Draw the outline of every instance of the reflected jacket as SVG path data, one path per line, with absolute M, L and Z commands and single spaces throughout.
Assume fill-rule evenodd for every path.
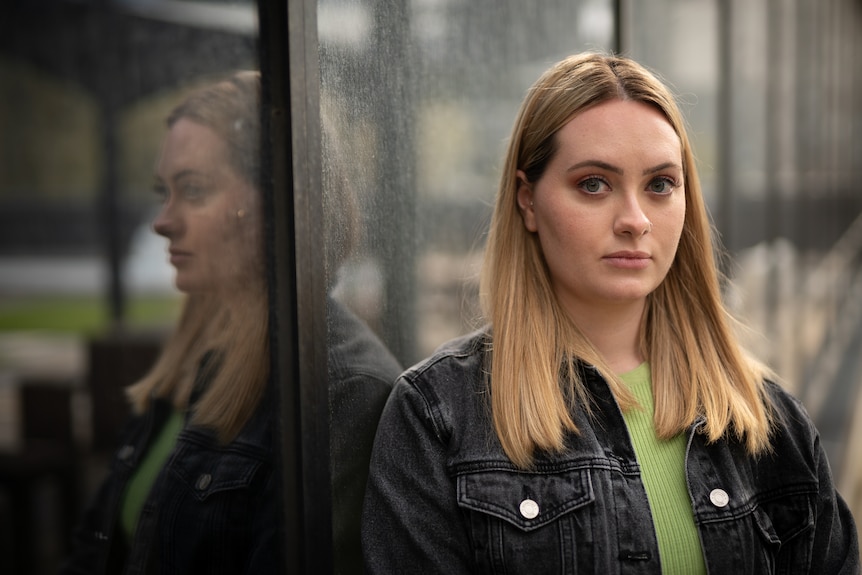
M 169 417 L 172 408 L 165 400 L 155 399 L 145 413 L 129 422 L 108 474 L 74 534 L 73 552 L 60 572 L 65 575 L 126 574 L 150 573 L 185 575 L 199 574 L 262 575 L 283 573 L 281 514 L 282 487 L 276 463 L 277 448 L 274 395 L 271 386 L 252 417 L 234 441 L 221 445 L 212 431 L 188 424 L 180 431 L 173 451 L 155 481 L 142 510 L 131 546 L 127 546 L 118 521 L 121 500 L 128 482 L 153 439 Z M 334 550 L 333 561 L 339 573 L 361 573 L 359 520 L 372 442 L 379 414 L 401 368 L 395 359 L 364 323 L 332 299 L 328 311 L 330 413 L 332 420 L 331 442 Z
M 155 481 L 141 511 L 134 536 L 128 545 L 118 521 L 120 507 L 126 487 L 150 444 L 169 417 L 173 408 L 166 400 L 155 399 L 144 415 L 132 419 L 127 426 L 119 448 L 112 459 L 110 471 L 74 535 L 74 552 L 61 572 L 65 574 L 125 574 L 154 573 L 177 574 L 207 573 L 218 574 L 280 573 L 279 537 L 280 489 L 274 464 L 272 417 L 275 411 L 270 402 L 262 401 L 255 414 L 236 438 L 226 445 L 220 444 L 213 431 L 187 424 L 178 435 L 175 447 Z
M 661 574 L 659 549 L 640 468 L 620 409 L 604 379 L 591 366 L 579 365 L 582 378 L 594 402 L 591 418 L 577 405 L 572 414 L 581 433 L 568 435 L 563 452 L 537 454 L 530 470 L 517 469 L 504 453 L 492 425 L 486 376 L 490 339 L 486 332 L 478 332 L 446 344 L 428 359 L 407 370 L 398 380 L 381 418 L 374 447 L 363 513 L 363 552 L 369 574 L 413 573 L 600 574 Z M 768 382 L 766 391 L 774 407 L 777 422 L 770 453 L 754 458 L 732 437 L 709 443 L 700 430 L 703 420 L 689 428 L 685 464 L 688 489 L 707 571 L 712 575 L 739 574 L 859 574 L 859 551 L 856 530 L 848 508 L 836 492 L 818 434 L 800 403 L 776 385 Z

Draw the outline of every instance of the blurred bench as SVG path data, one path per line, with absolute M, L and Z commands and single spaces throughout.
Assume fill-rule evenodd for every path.
M 4 536 L 0 545 L 0 552 L 12 569 L 12 573 L 37 573 L 35 566 L 39 560 L 48 561 L 44 554 L 45 549 L 52 547 L 56 557 L 66 553 L 70 540 L 71 530 L 78 513 L 79 465 L 78 450 L 73 433 L 72 398 L 75 381 L 27 379 L 21 382 L 18 390 L 21 420 L 20 440 L 14 449 L 0 452 L 0 488 L 4 502 L 0 510 L 0 531 Z M 40 504 L 45 489 L 53 489 L 60 502 L 55 506 Z M 45 529 L 45 525 L 51 525 L 53 529 Z
M 120 432 L 130 412 L 123 390 L 148 372 L 159 353 L 164 336 L 157 333 L 134 334 L 112 333 L 90 340 L 87 349 L 88 365 L 84 374 L 37 376 L 22 376 L 15 384 L 19 416 L 18 440 L 14 446 L 0 452 L 0 573 L 35 574 L 56 572 L 57 565 L 69 552 L 72 532 L 82 509 L 106 471 L 104 464 L 108 454 L 116 448 Z M 88 398 L 90 415 L 85 439 L 75 429 L 75 395 Z

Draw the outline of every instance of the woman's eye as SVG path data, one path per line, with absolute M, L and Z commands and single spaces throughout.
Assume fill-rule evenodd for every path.
M 599 178 L 595 177 L 591 177 L 583 180 L 579 183 L 579 187 L 586 192 L 590 194 L 595 194 L 601 192 L 606 185 L 604 181 Z
M 677 187 L 675 182 L 669 178 L 665 177 L 657 178 L 651 181 L 648 187 L 648 190 L 653 193 L 660 194 L 666 194 L 671 192 L 676 187 Z
M 166 201 L 168 193 L 167 191 L 167 187 L 159 183 L 155 183 L 153 189 L 154 193 L 159 201 L 162 202 Z
M 197 200 L 202 198 L 205 194 L 205 190 L 203 187 L 195 185 L 187 185 L 182 188 L 182 198 L 189 200 Z

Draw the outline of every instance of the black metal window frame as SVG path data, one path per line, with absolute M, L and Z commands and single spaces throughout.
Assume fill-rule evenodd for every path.
M 280 391 L 281 465 L 283 484 L 283 544 L 286 573 L 332 573 L 331 496 L 330 492 L 325 287 L 325 272 L 319 236 L 323 220 L 323 203 L 321 187 L 321 150 L 316 0 L 275 1 L 258 0 L 260 56 L 263 85 L 262 103 L 264 150 L 268 151 L 264 159 L 265 206 L 268 216 L 271 305 L 272 370 Z

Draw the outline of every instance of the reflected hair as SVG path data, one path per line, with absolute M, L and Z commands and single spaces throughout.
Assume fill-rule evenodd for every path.
M 126 391 L 135 412 L 142 413 L 153 398 L 167 398 L 179 409 L 191 409 L 191 424 L 213 429 L 224 444 L 231 441 L 243 428 L 259 404 L 269 376 L 268 293 L 262 264 L 261 213 L 250 213 L 243 218 L 243 228 L 256 230 L 251 239 L 258 256 L 249 277 L 243 277 L 242 281 L 209 292 L 187 294 L 178 323 L 150 372 Z M 195 91 L 171 112 L 167 119 L 168 128 L 184 118 L 212 129 L 228 146 L 229 160 L 238 174 L 260 193 L 260 76 L 258 72 L 241 71 L 222 81 Z
M 681 140 L 686 208 L 683 230 L 676 256 L 664 281 L 648 296 L 639 339 L 642 354 L 650 363 L 655 401 L 654 427 L 661 438 L 674 437 L 703 417 L 706 423 L 698 429 L 712 442 L 729 434 L 743 442 L 748 452 L 754 455 L 768 449 L 772 415 L 764 391 L 764 378 L 770 375 L 766 367 L 746 354 L 734 330 L 735 323 L 722 302 L 711 229 L 683 117 L 670 90 L 649 71 L 628 58 L 586 52 L 566 58 L 548 69 L 530 88 L 520 108 L 508 144 L 488 236 L 480 282 L 481 304 L 492 329 L 488 383 L 491 393 L 491 410 L 495 430 L 507 455 L 519 468 L 531 467 L 536 452 L 564 450 L 567 433 L 578 433 L 571 411 L 573 401 L 590 413 L 590 398 L 580 375 L 579 361 L 595 366 L 607 381 L 622 410 L 637 408 L 634 396 L 564 311 L 555 295 L 537 235 L 526 230 L 517 204 L 518 170 L 523 170 L 529 182 L 538 182 L 558 148 L 557 133 L 575 116 L 597 105 L 617 99 L 646 103 L 662 113 Z
M 260 150 L 260 74 L 256 71 L 240 71 L 224 80 L 196 91 L 191 94 L 169 114 L 166 120 L 167 127 L 171 128 L 178 120 L 185 118 L 207 127 L 216 132 L 228 146 L 230 159 L 235 170 L 248 182 L 252 183 L 256 189 L 260 190 L 261 155 Z

